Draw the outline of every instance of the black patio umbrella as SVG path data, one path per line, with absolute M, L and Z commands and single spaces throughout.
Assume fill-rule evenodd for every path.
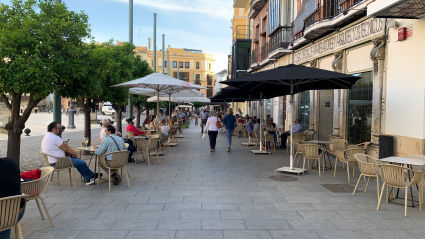
M 275 97 L 279 96 L 292 95 L 309 90 L 334 89 L 349 89 L 362 77 L 358 77 L 340 73 L 298 65 L 290 64 L 288 65 L 265 71 L 249 75 L 245 75 L 234 79 L 220 82 L 221 83 L 236 87 L 249 93 L 260 92 L 260 98 L 265 91 L 269 97 Z M 303 170 L 293 168 L 292 135 L 292 131 L 291 129 L 290 167 L 283 167 L 276 170 L 279 171 L 301 173 Z M 292 112 L 292 100 L 290 101 Z M 292 119 L 290 128 L 292 129 Z

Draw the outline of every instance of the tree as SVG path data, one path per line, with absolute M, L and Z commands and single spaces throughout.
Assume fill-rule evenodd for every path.
M 199 102 L 192 102 L 194 108 L 199 108 L 205 106 L 205 103 Z
M 0 99 L 10 111 L 11 119 L 6 126 L 8 133 L 7 155 L 19 165 L 20 155 L 20 137 L 33 108 L 44 98 L 55 90 L 58 86 L 70 83 L 74 76 L 69 69 L 73 67 L 73 55 L 78 52 L 86 37 L 90 34 L 87 14 L 69 11 L 64 4 L 56 4 L 49 0 L 42 1 L 32 0 L 12 0 L 11 5 L 0 4 Z M 20 116 L 21 95 L 29 95 L 28 106 Z
M 140 118 L 142 110 L 146 110 L 146 118 L 149 118 L 149 110 L 152 109 L 156 109 L 156 103 L 148 102 L 147 103 L 148 96 L 140 95 L 134 95 L 133 100 L 134 105 L 136 108 L 136 127 L 139 128 L 141 124 L 140 122 Z

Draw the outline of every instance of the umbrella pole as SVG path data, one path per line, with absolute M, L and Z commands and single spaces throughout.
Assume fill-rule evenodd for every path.
M 157 109 L 156 113 L 158 116 L 159 112 L 159 95 L 160 91 L 158 89 L 157 94 Z
M 260 150 L 252 150 L 251 152 L 255 154 L 270 154 L 270 151 L 264 150 L 262 148 L 262 139 L 264 132 L 262 128 L 261 121 L 262 117 L 262 113 L 260 110 L 260 118 L 259 116 L 260 122 Z M 262 96 L 262 92 L 260 92 L 260 103 L 262 108 L 263 101 Z
M 293 95 L 291 95 L 290 108 L 291 110 L 290 115 L 291 115 L 290 120 L 291 124 L 290 122 L 290 168 L 292 171 L 293 167 L 293 132 L 292 128 L 293 124 Z
M 170 121 L 171 119 L 171 104 L 170 100 L 171 98 L 171 94 L 169 94 L 169 109 L 168 112 Z

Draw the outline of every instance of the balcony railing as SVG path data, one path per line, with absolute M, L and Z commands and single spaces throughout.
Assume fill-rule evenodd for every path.
M 250 27 L 246 25 L 237 25 L 233 33 L 233 41 L 236 41 L 238 39 L 250 39 Z
M 291 27 L 289 26 L 284 26 L 286 27 L 282 27 L 275 32 L 270 37 L 269 44 L 270 42 L 269 54 L 280 48 L 287 48 L 289 45 L 291 41 L 291 32 L 292 34 Z
M 339 3 L 340 9 L 341 11 L 345 10 L 358 3 L 362 1 L 363 0 L 339 0 L 339 1 L 338 5 Z
M 260 62 L 267 58 L 269 53 L 270 46 L 270 42 L 268 42 L 264 44 L 261 48 L 261 57 Z
M 257 63 L 261 62 L 260 61 L 260 57 L 259 59 L 260 53 L 260 48 L 255 48 L 257 49 L 253 49 L 252 52 L 250 59 L 250 65 Z

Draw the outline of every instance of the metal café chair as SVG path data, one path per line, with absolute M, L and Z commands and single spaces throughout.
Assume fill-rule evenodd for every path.
M 15 237 L 19 239 L 24 239 L 20 222 L 19 216 L 21 207 L 20 206 L 22 199 L 24 199 L 25 205 L 28 195 L 23 194 L 23 195 L 12 196 L 8 197 L 0 198 L 0 231 L 4 231 L 15 227 Z

